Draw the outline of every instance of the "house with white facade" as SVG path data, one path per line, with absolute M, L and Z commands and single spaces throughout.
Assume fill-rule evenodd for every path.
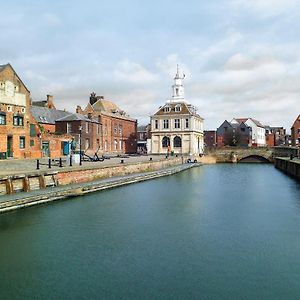
M 230 122 L 233 124 L 239 124 L 243 123 L 250 127 L 252 130 L 252 143 L 251 141 L 252 146 L 263 147 L 267 146 L 266 137 L 266 130 L 264 125 L 260 122 L 252 118 L 235 118 Z
M 177 67 L 177 72 L 174 79 L 174 85 L 172 86 L 173 92 L 172 98 L 166 102 L 163 106 L 159 107 L 158 111 L 150 117 L 151 123 L 151 154 L 167 154 L 172 153 L 190 155 L 198 155 L 203 153 L 204 149 L 203 118 L 198 114 L 195 106 L 187 103 L 184 94 L 184 86 L 183 82 L 185 77 L 184 73 L 180 74 L 178 66 Z

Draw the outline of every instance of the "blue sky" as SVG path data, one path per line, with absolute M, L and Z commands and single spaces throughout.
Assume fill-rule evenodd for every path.
M 150 115 L 171 96 L 171 86 L 178 62 L 187 75 L 185 82 L 187 100 L 198 107 L 199 114 L 205 118 L 205 129 L 213 129 L 220 125 L 225 118 L 229 120 L 233 117 L 253 117 L 266 124 L 290 128 L 293 121 L 299 113 L 300 73 L 299 13 L 300 5 L 296 0 L 262 0 L 164 1 L 96 1 L 92 0 L 80 1 L 47 1 L 17 0 L 10 3 L 7 1 L 1 4 L 0 26 L 1 30 L 0 64 L 10 62 L 30 89 L 33 100 L 45 99 L 46 94 L 53 94 L 57 107 L 74 111 L 77 104 L 85 106 L 92 91 L 113 101 L 142 123 L 148 122 Z

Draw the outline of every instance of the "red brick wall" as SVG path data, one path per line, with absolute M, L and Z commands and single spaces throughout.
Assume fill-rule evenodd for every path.
M 24 94 L 26 98 L 26 102 L 25 113 L 21 112 L 23 107 L 15 105 L 11 105 L 0 103 L 0 110 L 6 114 L 6 125 L 0 125 L 0 152 L 7 152 L 8 137 L 11 136 L 12 146 L 12 156 L 16 158 L 22 158 L 30 156 L 29 143 L 29 124 L 30 114 L 29 110 L 30 100 L 30 93 L 22 82 L 18 76 L 11 67 L 6 67 L 0 74 L 0 81 L 4 82 L 7 80 L 13 82 L 19 88 L 18 92 Z M 24 117 L 24 122 L 23 126 L 13 126 L 13 115 L 18 113 Z M 25 149 L 20 149 L 20 137 L 25 137 Z M 8 112 L 8 106 L 12 110 Z

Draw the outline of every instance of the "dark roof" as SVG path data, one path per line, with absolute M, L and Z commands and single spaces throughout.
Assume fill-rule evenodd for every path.
M 83 115 L 78 113 L 73 113 L 56 120 L 56 121 L 60 122 L 61 121 L 83 121 L 92 122 L 96 122 L 98 121 L 94 119 L 90 119 Z
M 55 124 L 55 121 L 66 116 L 71 114 L 71 113 L 66 111 L 54 109 L 50 109 L 45 107 L 36 106 L 32 106 L 31 108 L 31 112 L 33 116 L 38 123 L 51 124 Z
M 137 131 L 140 132 L 146 132 L 147 130 L 147 126 L 149 125 L 139 125 L 141 126 L 137 126 Z
M 176 115 L 192 115 L 197 116 L 201 118 L 197 113 L 195 107 L 185 102 L 169 102 L 171 103 L 167 103 L 161 107 L 159 109 L 154 115 L 171 115 L 169 114 Z M 181 110 L 177 112 L 175 109 L 176 106 L 180 106 L 181 108 Z M 169 112 L 165 112 L 164 109 L 166 107 L 170 107 L 170 111 Z
M 33 106 L 46 107 L 47 107 L 47 100 L 43 100 L 41 101 L 33 101 L 32 104 Z

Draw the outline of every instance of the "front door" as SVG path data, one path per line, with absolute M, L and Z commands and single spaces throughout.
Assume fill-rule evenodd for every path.
M 12 149 L 13 143 L 13 138 L 12 136 L 8 136 L 7 139 L 7 157 L 13 157 L 13 153 Z
M 49 142 L 42 142 L 42 152 L 44 157 L 50 157 L 50 153 Z

